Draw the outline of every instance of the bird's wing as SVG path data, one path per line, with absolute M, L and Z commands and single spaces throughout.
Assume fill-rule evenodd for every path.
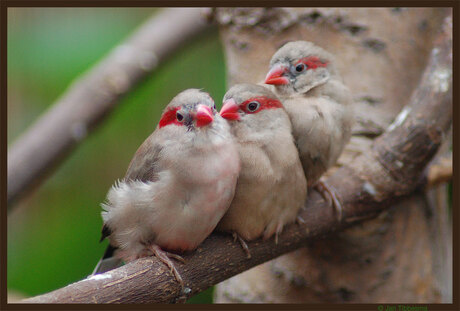
M 158 163 L 159 159 L 159 155 L 163 147 L 158 143 L 152 143 L 152 135 L 148 137 L 136 152 L 127 170 L 124 180 L 139 180 L 144 182 L 149 181 L 156 181 L 158 178 L 158 174 L 160 170 Z M 99 274 L 116 268 L 122 265 L 122 260 L 115 257 L 113 255 L 116 248 L 110 245 L 109 245 L 103 256 L 96 266 L 92 274 Z M 103 224 L 101 237 L 100 241 L 102 241 L 111 234 L 111 229 L 107 226 Z
M 144 182 L 149 181 L 156 181 L 158 174 L 160 171 L 159 164 L 158 166 L 159 155 L 163 147 L 158 142 L 157 144 L 151 143 L 152 135 L 148 137 L 140 147 L 139 147 L 129 165 L 124 180 L 139 180 Z M 101 235 L 101 242 L 107 237 L 111 234 L 110 228 L 103 224 Z
M 152 138 L 154 134 L 146 139 L 136 152 L 133 158 L 130 163 L 125 176 L 125 180 L 139 180 L 144 182 L 149 181 L 156 181 L 158 178 L 158 174 L 161 170 L 158 162 L 160 157 L 160 153 L 163 148 L 160 143 L 154 143 Z

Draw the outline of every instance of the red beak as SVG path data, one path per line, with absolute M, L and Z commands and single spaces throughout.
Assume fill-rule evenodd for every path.
M 197 127 L 201 127 L 210 124 L 213 120 L 213 114 L 210 107 L 207 106 L 202 104 L 199 104 L 197 108 L 195 116 L 196 124 Z
M 230 99 L 225 101 L 220 111 L 220 115 L 224 118 L 228 120 L 239 120 L 240 116 L 238 112 L 239 108 L 234 99 L 232 98 Z
M 287 68 L 285 66 L 279 65 L 274 65 L 270 71 L 268 73 L 265 79 L 265 83 L 267 84 L 280 85 L 289 84 L 289 79 L 286 77 L 282 75 L 286 72 L 287 72 Z

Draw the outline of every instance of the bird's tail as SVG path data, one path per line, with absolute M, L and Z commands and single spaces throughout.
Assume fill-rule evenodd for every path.
M 100 274 L 111 270 L 119 267 L 123 265 L 123 260 L 118 258 L 114 256 L 114 251 L 117 249 L 109 244 L 102 258 L 100 259 L 91 275 Z

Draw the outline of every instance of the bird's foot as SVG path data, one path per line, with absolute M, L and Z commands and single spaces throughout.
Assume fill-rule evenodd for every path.
M 241 246 L 246 254 L 248 259 L 252 258 L 250 253 L 249 248 L 246 242 L 238 233 L 234 232 L 233 231 L 232 235 L 234 239 L 234 241 L 238 240 Z
M 281 234 L 283 228 L 283 224 L 279 223 L 281 224 L 278 224 L 275 234 L 275 243 L 277 246 L 278 242 L 278 238 L 279 234 Z
M 172 258 L 178 261 L 179 261 L 184 264 L 186 263 L 185 259 L 181 256 L 177 254 L 172 253 L 165 251 L 164 251 L 166 255 L 170 258 Z
M 335 189 L 322 180 L 318 180 L 314 186 L 313 187 L 318 191 L 319 191 L 322 196 L 328 204 L 328 205 L 332 205 L 336 212 L 338 221 L 340 222 L 342 221 L 343 211 L 342 205 L 338 199 Z
M 176 257 L 180 257 L 182 262 L 185 262 L 181 256 L 174 254 L 172 254 L 163 250 L 157 245 L 154 244 L 150 246 L 150 249 L 156 257 L 169 267 L 171 273 L 173 273 L 176 279 L 183 289 L 184 287 L 184 283 L 182 278 L 176 268 L 174 264 L 169 257 L 171 257 L 180 260 Z

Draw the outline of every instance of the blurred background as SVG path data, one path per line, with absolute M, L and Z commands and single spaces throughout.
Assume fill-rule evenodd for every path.
M 154 129 L 159 120 L 163 108 L 178 92 L 191 87 L 202 88 L 210 93 L 219 108 L 225 91 L 225 67 L 223 53 L 216 29 L 206 32 L 176 53 L 163 64 L 146 80 L 126 96 L 96 131 L 86 139 L 38 189 L 18 202 L 8 217 L 7 276 L 9 301 L 48 292 L 82 279 L 89 275 L 107 246 L 107 241 L 99 243 L 101 225 L 100 204 L 105 198 L 106 192 L 116 179 L 123 177 L 131 158 L 139 146 Z M 126 38 L 151 15 L 157 13 L 160 9 L 146 8 L 9 8 L 7 25 L 8 85 L 7 91 L 8 129 L 8 146 L 44 112 L 49 108 L 74 80 L 103 58 L 109 51 Z M 190 303 L 212 303 L 212 288 L 190 299 Z

